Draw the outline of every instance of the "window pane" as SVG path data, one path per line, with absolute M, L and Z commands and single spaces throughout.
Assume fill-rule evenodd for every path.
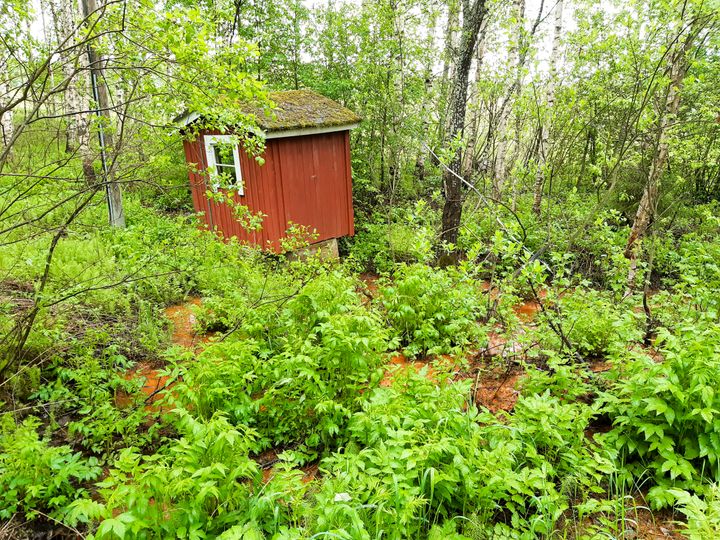
M 216 167 L 218 173 L 226 177 L 227 181 L 234 183 L 237 178 L 235 169 L 234 165 L 217 164 Z
M 215 156 L 215 161 L 217 166 L 227 165 L 230 166 L 234 166 L 233 146 L 225 144 L 223 145 L 213 145 L 213 148 Z

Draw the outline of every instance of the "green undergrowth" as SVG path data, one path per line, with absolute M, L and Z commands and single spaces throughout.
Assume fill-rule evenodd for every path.
M 469 245 L 469 258 L 453 269 L 428 266 L 423 250 L 369 265 L 384 271 L 375 288 L 365 286 L 356 273 L 386 248 L 359 234 L 346 261 L 290 260 L 216 238 L 187 217 L 162 215 L 128 198 L 133 217 L 124 232 L 76 227 L 63 239 L 44 297 L 32 293 L 42 265 L 43 242 L 3 248 L 5 279 L 0 290 L 0 325 L 9 328 L 38 301 L 44 302 L 15 374 L 3 384 L 4 413 L 0 425 L 0 518 L 64 523 L 91 538 L 293 538 L 396 539 L 593 538 L 632 529 L 631 499 L 643 492 L 652 508 L 674 508 L 686 516 L 685 535 L 700 539 L 717 530 L 718 405 L 715 385 L 719 376 L 717 228 L 700 216 L 696 231 L 659 242 L 663 287 L 644 300 L 617 287 L 627 266 L 613 262 L 621 234 L 609 215 L 598 219 L 596 254 L 579 241 L 568 257 L 530 257 L 540 232 L 509 229 L 499 232 L 484 217 L 471 214 L 466 225 L 492 234 L 485 243 Z M 171 322 L 162 315 L 164 307 L 200 295 L 203 302 L 194 308 L 198 329 L 212 335 L 198 354 L 170 346 Z M 480 388 L 486 371 L 516 373 L 523 371 L 512 410 L 494 414 L 484 407 Z M 421 228 L 417 241 L 437 224 L 431 208 L 416 205 L 392 220 Z M 151 406 L 143 391 L 139 366 L 168 377 L 169 386 Z M 510 341 L 502 355 L 485 358 L 490 331 Z M 516 303 L 529 299 L 543 304 L 534 316 L 516 314 Z M 388 361 L 400 352 L 421 363 L 390 369 Z M 598 262 L 590 277 L 578 253 Z M 25 265 L 7 265 L 5 255 L 17 258 L 23 253 Z M 578 217 L 566 216 L 558 227 L 576 226 Z M 432 360 L 446 354 L 458 362 Z

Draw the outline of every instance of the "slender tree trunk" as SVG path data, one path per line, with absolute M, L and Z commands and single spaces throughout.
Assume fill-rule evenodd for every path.
M 669 154 L 668 129 L 679 111 L 683 81 L 689 67 L 688 56 L 693 44 L 695 33 L 691 27 L 688 37 L 683 42 L 676 45 L 670 55 L 668 69 L 670 75 L 663 106 L 658 115 L 653 158 L 649 168 L 648 175 L 642 196 L 637 209 L 630 234 L 625 249 L 625 255 L 630 261 L 630 267 L 628 277 L 628 290 L 632 290 L 637 270 L 637 262 L 641 241 L 645 235 L 656 214 L 660 191 L 660 184 L 661 176 L 667 162 Z
M 564 4 L 563 0 L 558 0 L 555 6 L 555 19 L 553 41 L 550 60 L 549 78 L 540 129 L 540 136 L 538 148 L 537 168 L 534 189 L 533 205 L 532 209 L 534 214 L 539 216 L 541 212 L 541 207 L 544 184 L 545 184 L 548 165 L 548 154 L 550 142 L 550 136 L 551 120 L 555 98 L 555 89 L 557 74 L 557 68 L 559 60 L 562 30 L 562 20 Z
M 443 58 L 443 64 L 440 89 L 440 99 L 442 104 L 445 105 L 447 101 L 450 82 L 453 73 L 456 45 L 456 35 L 459 22 L 459 0 L 451 0 L 448 11 L 448 17 L 445 32 L 445 38 Z M 443 137 L 447 132 L 447 125 L 448 117 L 447 112 L 450 108 L 443 108 L 441 115 L 441 119 L 439 123 L 440 131 Z
M 502 104 L 496 128 L 496 135 L 497 141 L 493 166 L 493 190 L 497 198 L 501 198 L 506 176 L 506 157 L 508 149 L 510 134 L 507 124 L 516 98 L 520 90 L 524 60 L 527 56 L 520 53 L 521 42 L 524 30 L 525 18 L 525 0 L 514 0 L 513 7 L 513 15 L 516 21 L 512 38 L 515 40 L 509 52 L 509 64 L 515 72 L 515 78 L 507 98 Z
M 4 151 L 11 142 L 14 134 L 13 111 L 14 110 L 10 109 L 0 113 L 0 152 Z M 9 96 L 10 92 L 7 81 L 11 79 L 9 73 L 0 75 L 0 110 L 2 110 L 7 101 L 10 101 Z
M 66 129 L 66 145 L 67 151 L 71 152 L 79 148 L 82 143 L 82 130 L 87 123 L 81 112 L 82 108 L 80 81 L 76 74 L 76 63 L 78 59 L 70 52 L 61 53 L 61 69 L 64 78 L 69 81 L 63 96 L 62 110 L 67 122 Z M 47 3 L 52 16 L 52 26 L 55 39 L 58 45 L 66 44 L 64 48 L 70 45 L 74 41 L 75 23 L 77 16 L 77 3 L 73 0 L 48 0 Z
M 468 79 L 479 32 L 486 14 L 486 5 L 485 0 L 463 0 L 463 14 L 462 34 L 455 67 L 449 105 L 449 119 L 444 140 L 451 144 L 455 144 L 455 139 L 463 134 L 467 103 Z M 463 197 L 462 181 L 460 175 L 462 160 L 462 151 L 457 147 L 448 166 L 443 172 L 443 182 L 445 194 L 445 203 L 443 207 L 441 241 L 445 244 L 455 245 L 461 220 Z
M 108 162 L 107 155 L 107 149 L 113 149 L 113 136 L 107 129 L 111 122 L 110 111 L 110 104 L 107 85 L 103 73 L 103 61 L 92 42 L 88 46 L 88 63 L 90 74 L 90 86 L 94 97 L 92 106 L 95 110 L 98 118 L 98 136 L 103 179 L 105 186 L 109 217 L 109 222 L 112 227 L 125 228 L 125 219 L 120 185 L 114 180 L 113 169 Z M 83 157 L 83 168 L 88 184 L 93 185 L 97 182 L 91 152 Z M 85 19 L 96 10 L 96 0 L 81 0 Z
M 481 119 L 480 110 L 480 98 L 481 94 L 480 89 L 482 82 L 482 68 L 485 51 L 485 33 L 487 25 L 485 20 L 479 33 L 478 42 L 476 48 L 476 68 L 473 86 L 473 96 L 471 97 L 473 105 L 468 121 L 470 131 L 467 138 L 467 144 L 463 158 L 462 175 L 468 179 L 472 177 L 474 168 L 477 161 L 475 154 L 480 128 Z

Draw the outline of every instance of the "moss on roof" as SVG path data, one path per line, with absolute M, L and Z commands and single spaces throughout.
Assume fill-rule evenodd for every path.
M 360 121 L 360 117 L 338 103 L 328 98 L 310 90 L 293 90 L 291 91 L 273 92 L 269 93 L 269 98 L 276 104 L 276 108 L 270 113 L 265 113 L 261 110 L 247 109 L 243 112 L 254 114 L 258 125 L 266 131 L 281 131 L 304 128 L 340 126 L 353 124 Z

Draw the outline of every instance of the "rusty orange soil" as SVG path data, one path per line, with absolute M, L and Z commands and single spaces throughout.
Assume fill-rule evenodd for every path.
M 431 380 L 434 373 L 432 368 L 427 361 L 417 360 L 410 360 L 402 353 L 395 353 L 386 364 L 389 369 L 386 370 L 383 378 L 380 383 L 380 386 L 385 387 L 391 386 L 397 374 L 402 373 L 409 369 L 413 369 L 417 374 L 425 367 L 427 367 L 426 376 Z
M 473 380 L 472 393 L 473 399 L 476 404 L 486 408 L 494 413 L 501 411 L 512 411 L 519 396 L 519 386 L 525 373 L 523 368 L 513 363 L 507 363 L 503 365 L 493 365 L 481 356 L 476 355 L 469 359 L 470 364 L 456 375 L 456 380 Z
M 379 275 L 371 272 L 365 272 L 358 276 L 362 284 L 356 291 L 362 295 L 362 303 L 365 305 L 369 304 L 373 299 L 377 298 L 379 290 L 378 279 L 379 281 Z
M 129 381 L 139 379 L 145 379 L 140 391 L 146 398 L 146 409 L 154 413 L 157 409 L 151 405 L 161 397 L 161 393 L 168 384 L 168 376 L 160 374 L 162 370 L 157 368 L 152 364 L 148 362 L 139 362 L 136 366 L 122 376 Z M 132 396 L 124 392 L 119 392 L 115 398 L 115 405 L 120 408 L 124 408 L 130 405 L 133 399 Z
M 197 297 L 190 297 L 186 303 L 170 306 L 164 310 L 165 315 L 173 324 L 173 329 L 170 340 L 172 344 L 197 352 L 199 346 L 208 341 L 208 336 L 199 334 L 195 327 L 197 321 L 193 309 L 201 304 L 201 299 Z M 158 368 L 156 362 L 139 362 L 137 365 L 123 375 L 126 380 L 144 379 L 144 383 L 140 391 L 147 398 L 145 408 L 150 412 L 157 412 L 158 408 L 152 404 L 161 397 L 161 393 L 168 385 L 168 376 L 162 375 L 163 367 Z M 122 408 L 129 406 L 132 401 L 132 396 L 120 391 L 115 398 L 116 406 Z
M 522 322 L 532 322 L 538 313 L 541 309 L 539 302 L 533 300 L 529 300 L 520 303 L 513 306 L 513 310 L 518 317 Z
M 165 309 L 165 316 L 173 322 L 173 331 L 171 337 L 171 343 L 190 349 L 194 349 L 199 345 L 207 342 L 208 337 L 197 332 L 196 325 L 197 321 L 194 313 L 193 308 L 201 305 L 201 299 L 198 297 L 191 297 L 184 303 L 171 306 Z

